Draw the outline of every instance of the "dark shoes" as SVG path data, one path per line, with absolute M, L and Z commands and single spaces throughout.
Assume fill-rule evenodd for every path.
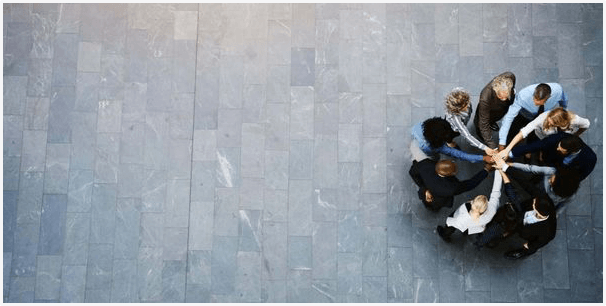
M 531 253 L 524 249 L 516 249 L 518 250 L 514 250 L 507 252 L 504 254 L 505 258 L 513 260 L 520 259 L 521 259 L 531 254 Z
M 441 226 L 437 226 L 437 231 L 439 235 L 444 241 L 449 242 L 451 241 L 451 239 L 450 235 L 446 233 L 446 229 L 445 228 Z
M 498 123 L 494 122 L 495 123 L 490 123 L 490 126 L 491 130 L 495 131 L 499 131 L 499 127 Z

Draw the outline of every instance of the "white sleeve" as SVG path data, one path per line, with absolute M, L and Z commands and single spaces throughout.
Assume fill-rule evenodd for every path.
M 582 128 L 587 129 L 590 127 L 590 120 L 587 119 L 582 117 L 575 114 L 575 115 L 572 121 L 571 122 L 571 129 L 572 127 L 575 131 Z
M 493 186 L 488 204 L 487 211 L 481 216 L 486 219 L 486 224 L 490 221 L 496 213 L 501 193 L 502 179 L 500 174 L 497 170 L 494 177 Z

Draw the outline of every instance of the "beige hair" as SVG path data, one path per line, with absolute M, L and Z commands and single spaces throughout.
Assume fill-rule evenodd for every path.
M 445 100 L 446 108 L 448 112 L 455 114 L 460 114 L 470 103 L 470 96 L 468 92 L 462 88 L 456 87 L 451 92 L 446 95 Z
M 513 81 L 508 77 L 503 75 L 499 75 L 493 79 L 491 86 L 493 90 L 497 93 L 503 91 L 507 92 L 508 94 L 510 93 L 512 88 L 513 88 Z
M 572 120 L 574 115 L 571 111 L 564 110 L 561 106 L 550 111 L 547 116 L 543 123 L 543 129 L 548 130 L 555 127 L 560 130 L 565 131 L 569 129 Z
M 486 210 L 488 205 L 488 200 L 486 196 L 484 195 L 478 195 L 471 201 L 471 205 L 472 209 L 471 212 L 471 216 L 475 219 L 479 218 Z

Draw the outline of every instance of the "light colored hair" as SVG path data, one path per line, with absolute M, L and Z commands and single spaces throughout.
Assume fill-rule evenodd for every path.
M 504 91 L 508 93 L 509 94 L 510 93 L 512 88 L 513 88 L 513 83 L 512 79 L 508 77 L 503 75 L 499 75 L 493 79 L 491 86 L 494 91 L 498 94 L 498 92 Z
M 456 114 L 460 114 L 470 103 L 470 96 L 468 92 L 462 88 L 458 87 L 452 90 L 451 92 L 446 95 L 445 100 L 446 109 L 449 113 Z
M 569 129 L 572 120 L 574 116 L 572 112 L 565 110 L 561 106 L 550 111 L 547 116 L 543 123 L 543 129 L 548 130 L 552 128 L 556 128 L 562 131 L 565 131 Z
M 472 218 L 476 219 L 480 217 L 486 210 L 488 206 L 488 200 L 486 196 L 484 195 L 477 195 L 471 202 L 471 208 L 472 206 L 471 214 Z

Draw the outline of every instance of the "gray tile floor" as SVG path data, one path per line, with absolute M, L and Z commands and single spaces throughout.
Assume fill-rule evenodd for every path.
M 451 302 L 601 302 L 603 298 L 603 167 L 602 162 L 603 4 L 151 4 L 4 4 L 3 137 L 4 195 L 3 216 L 4 302 Z M 442 97 L 457 85 L 470 90 L 475 106 L 480 90 L 493 76 L 507 70 L 515 72 L 519 89 L 536 82 L 560 82 L 570 97 L 570 110 L 591 119 L 591 129 L 582 136 L 598 153 L 600 161 L 566 212 L 559 217 L 557 237 L 547 246 L 523 261 L 507 261 L 501 256 L 507 245 L 494 250 L 476 251 L 467 238 L 446 245 L 435 232 L 435 226 L 443 222 L 449 211 L 432 214 L 421 207 L 408 174 L 410 126 L 431 116 L 443 114 Z M 492 175 L 478 189 L 455 198 L 457 203 L 489 190 Z M 461 162 L 461 177 L 468 177 L 481 166 Z

